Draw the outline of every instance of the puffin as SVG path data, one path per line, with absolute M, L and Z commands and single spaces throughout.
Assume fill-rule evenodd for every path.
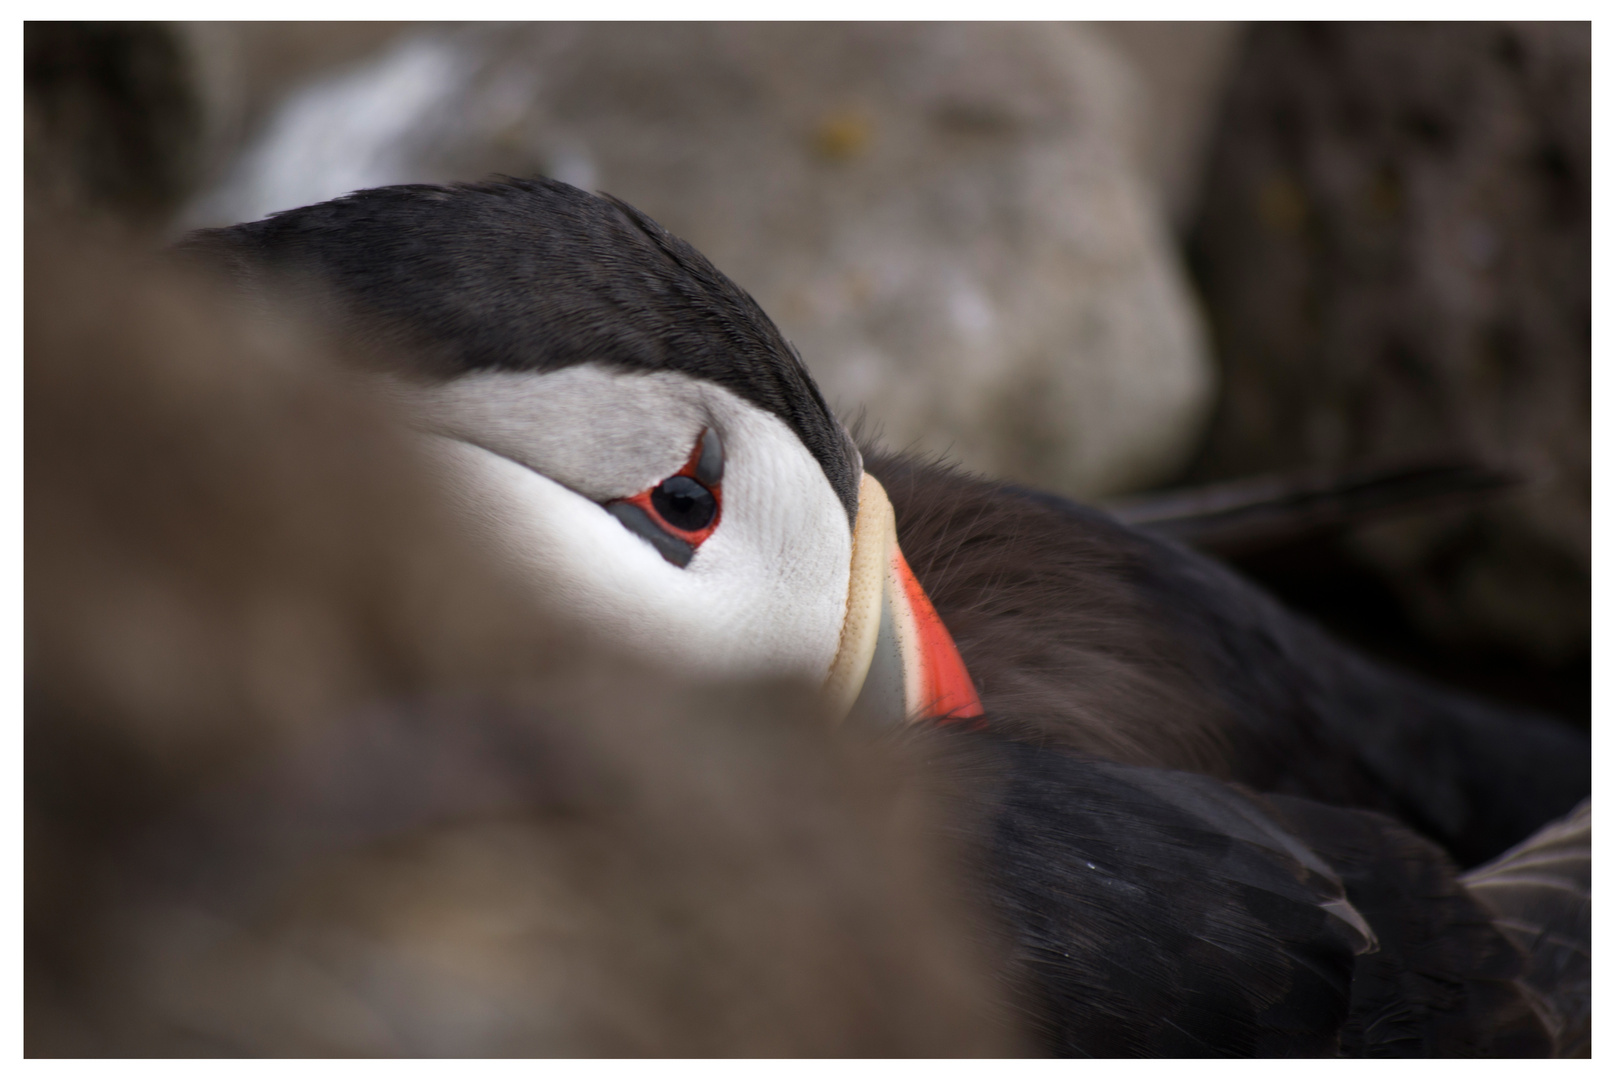
M 859 444 L 833 415 L 799 355 L 752 298 L 693 248 L 627 203 L 551 180 L 501 178 L 478 183 L 382 187 L 186 238 L 179 251 L 249 296 L 285 298 L 319 312 L 376 358 L 375 391 L 396 403 L 447 476 L 456 511 L 543 598 L 618 645 L 679 673 L 713 678 L 784 677 L 818 688 L 828 720 L 920 742 L 952 785 L 980 853 L 967 872 L 1013 945 L 1012 996 L 1049 1053 L 1080 1056 L 1552 1054 L 1585 1049 L 1590 956 L 1590 755 L 1586 737 L 1551 718 L 1500 708 L 1382 666 L 1336 641 L 1209 557 L 1074 501 Z

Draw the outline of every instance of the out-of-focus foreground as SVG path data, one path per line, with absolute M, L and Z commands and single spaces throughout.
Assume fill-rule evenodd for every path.
M 485 564 L 398 427 L 338 375 L 331 342 L 301 331 L 283 310 L 271 321 L 168 269 L 33 218 L 27 272 L 26 1051 L 31 1055 L 899 1055 L 1013 1053 L 1020 1044 L 999 1004 L 994 949 L 958 887 L 945 819 L 922 772 L 897 749 L 832 735 L 805 687 L 686 687 L 558 623 Z

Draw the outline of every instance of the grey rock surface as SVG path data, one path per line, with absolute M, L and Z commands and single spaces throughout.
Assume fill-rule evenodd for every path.
M 1223 103 L 1223 93 L 1246 29 L 1246 24 L 1229 22 L 1112 21 L 1086 24 L 1088 28 L 1114 47 L 1138 74 L 1144 98 L 1143 110 L 1148 120 L 1140 125 L 1137 153 L 1142 171 L 1156 192 L 1175 229 L 1189 226 L 1198 200 L 1205 162 Z
M 1590 632 L 1590 136 L 1590 34 L 1588 24 L 1258 26 L 1239 61 L 1207 177 L 1194 246 L 1225 376 L 1224 394 L 1194 477 L 1206 479 L 1301 467 L 1345 468 L 1420 454 L 1463 453 L 1534 470 L 1544 480 L 1520 496 L 1493 507 L 1366 529 L 1353 539 L 1357 554 L 1388 577 L 1425 630 L 1446 638 L 1504 644 L 1553 663 L 1587 650 Z
M 980 471 L 1088 496 L 1136 488 L 1174 473 L 1196 445 L 1215 384 L 1201 328 L 1156 195 L 1137 162 L 1148 120 L 1133 69 L 1098 33 L 1075 25 L 721 25 L 671 24 L 441 28 L 404 36 L 365 63 L 306 86 L 289 96 L 222 182 L 191 210 L 186 225 L 226 223 L 380 184 L 542 173 L 625 198 L 689 240 L 757 298 L 801 351 L 830 400 L 845 416 L 861 409 L 889 445 L 947 454 Z

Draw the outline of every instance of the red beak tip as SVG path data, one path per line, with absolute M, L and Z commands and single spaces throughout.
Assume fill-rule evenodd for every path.
M 960 722 L 982 716 L 984 711 L 968 671 L 950 634 L 908 565 L 900 549 L 894 548 L 894 564 L 914 618 L 921 664 L 921 701 L 928 703 L 923 710 L 928 716 L 942 723 Z

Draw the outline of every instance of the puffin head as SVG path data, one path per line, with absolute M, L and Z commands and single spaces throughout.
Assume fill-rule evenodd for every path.
M 403 402 L 431 453 L 451 470 L 455 507 L 551 601 L 656 662 L 696 675 L 790 675 L 822 684 L 836 714 L 882 722 L 973 717 L 982 710 L 954 643 L 901 555 L 890 504 L 796 354 L 755 302 L 687 244 L 626 204 L 545 179 L 470 185 L 409 185 L 364 191 L 255 222 L 197 234 L 188 245 L 223 259 L 248 288 L 269 277 L 293 283 L 400 363 L 387 385 Z

